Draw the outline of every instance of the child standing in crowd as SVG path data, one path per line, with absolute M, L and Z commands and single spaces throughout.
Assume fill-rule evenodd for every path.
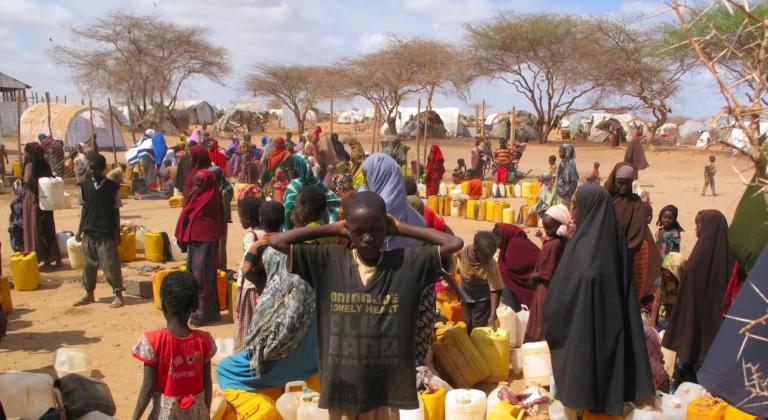
M 170 274 L 164 279 L 160 291 L 163 314 L 167 323 L 166 328 L 146 332 L 134 347 L 132 353 L 133 357 L 144 363 L 143 381 L 132 418 L 136 420 L 141 419 L 151 399 L 152 409 L 148 417 L 152 419 L 208 419 L 212 395 L 211 360 L 217 350 L 212 336 L 205 331 L 192 329 L 187 325 L 191 314 L 196 308 L 198 303 L 198 288 L 197 283 L 190 273 L 177 271 Z
M 671 314 L 676 301 L 677 293 L 682 276 L 685 263 L 685 258 L 678 251 L 668 252 L 663 261 L 660 275 L 660 279 L 656 287 L 651 315 L 651 326 L 657 327 L 658 330 L 664 330 Z M 663 312 L 661 309 L 663 305 Z
M 715 165 L 716 157 L 713 155 L 709 155 L 709 164 L 706 165 L 704 169 L 704 178 L 705 180 L 701 195 L 704 196 L 706 192 L 708 185 L 711 189 L 713 196 L 716 196 L 715 187 L 715 175 L 717 170 Z
M 251 270 L 246 270 L 246 264 L 255 265 L 257 261 L 249 261 L 251 246 L 261 240 L 255 230 L 260 228 L 259 210 L 262 205 L 262 200 L 255 197 L 247 197 L 238 202 L 238 213 L 241 225 L 245 231 L 243 239 L 243 247 L 244 255 L 238 275 L 235 301 L 234 320 L 235 329 L 234 342 L 235 353 L 243 349 L 250 321 L 261 290 L 257 290 L 255 282 L 247 281 L 246 275 Z
M 293 226 L 316 227 L 324 225 L 324 215 L 326 211 L 326 201 L 325 190 L 321 187 L 317 185 L 307 185 L 297 194 L 296 205 L 292 213 L 297 223 Z M 316 240 L 308 243 L 328 244 L 329 245 L 337 243 L 336 238 L 330 237 Z
M 5 182 L 6 172 L 6 166 L 9 162 L 7 151 L 4 144 L 0 144 L 0 181 L 4 187 Z
M 593 165 L 593 169 L 588 179 L 587 178 L 587 182 L 600 185 L 600 171 L 599 173 L 600 163 L 596 160 Z
M 496 166 L 496 183 L 504 185 L 508 182 L 508 171 L 512 158 L 512 150 L 508 146 L 506 140 L 500 140 L 500 146 L 494 153 L 494 159 Z
M 474 237 L 474 243 L 466 247 L 458 256 L 458 272 L 461 277 L 460 287 L 464 293 L 464 316 L 468 332 L 477 327 L 489 326 L 495 328 L 496 312 L 503 287 L 500 271 L 494 257 L 498 243 L 492 232 L 486 231 L 478 231 Z
M 11 247 L 14 252 L 22 252 L 24 249 L 23 224 L 23 190 L 21 180 L 16 180 L 13 185 L 15 196 L 10 205 L 9 226 L 8 230 L 10 235 L 10 239 Z
M 553 178 L 556 174 L 557 172 L 557 166 L 556 161 L 557 163 L 557 157 L 554 155 L 550 155 L 548 158 L 549 168 L 549 172 L 552 174 Z
M 366 191 L 351 197 L 345 208 L 346 220 L 318 227 L 296 229 L 271 236 L 269 243 L 274 249 L 289 255 L 289 269 L 314 287 L 317 298 L 317 319 L 319 330 L 319 354 L 322 390 L 319 406 L 330 410 L 330 418 L 389 418 L 397 415 L 398 409 L 418 409 L 415 380 L 414 343 L 419 297 L 423 289 L 434 282 L 441 270 L 441 259 L 446 259 L 462 248 L 462 239 L 431 229 L 414 227 L 387 216 L 385 201 L 375 193 Z M 423 247 L 382 251 L 386 236 L 403 236 L 434 245 Z M 303 242 L 329 236 L 349 237 L 351 248 L 335 245 L 310 245 Z
M 464 159 L 457 159 L 457 166 L 454 170 L 452 174 L 452 179 L 454 184 L 459 184 L 464 181 L 467 175 L 467 168 Z
M 282 204 L 283 200 L 284 194 L 288 186 L 288 182 L 286 172 L 282 169 L 277 169 L 275 177 L 271 180 L 273 192 L 273 200 L 274 200 Z
M 683 230 L 678 221 L 678 210 L 676 206 L 672 205 L 666 205 L 659 213 L 658 218 L 656 223 L 659 228 L 656 233 L 656 244 L 659 250 L 662 260 L 669 252 L 680 252 L 681 234 Z
M 80 222 L 76 236 L 76 240 L 82 243 L 84 262 L 82 282 L 86 295 L 76 302 L 74 306 L 88 305 L 95 302 L 94 291 L 97 280 L 97 274 L 99 267 L 103 270 L 105 278 L 112 288 L 115 297 L 110 307 L 117 308 L 123 306 L 122 294 L 123 288 L 121 269 L 117 248 L 120 242 L 120 208 L 122 204 L 119 193 L 119 185 L 105 177 L 106 161 L 103 155 L 94 154 L 89 157 L 89 166 L 93 178 L 85 180 L 80 183 L 80 199 L 82 207 Z

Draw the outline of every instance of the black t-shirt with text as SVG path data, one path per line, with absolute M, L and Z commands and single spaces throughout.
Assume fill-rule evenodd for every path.
M 314 287 L 317 299 L 318 339 L 321 383 L 320 407 L 360 413 L 384 406 L 405 409 L 418 409 L 415 379 L 414 354 L 414 340 L 420 293 L 427 284 L 434 282 L 441 267 L 438 248 L 433 246 L 385 251 L 371 279 L 364 285 L 351 250 L 338 245 L 319 245 L 302 244 L 291 246 L 290 270 L 304 279 Z

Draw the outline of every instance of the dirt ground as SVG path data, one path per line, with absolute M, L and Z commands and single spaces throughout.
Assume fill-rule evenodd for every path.
M 70 305 L 81 296 L 80 273 L 71 269 L 42 274 L 41 288 L 31 292 L 11 292 L 15 310 L 10 316 L 8 335 L 0 344 L 0 371 L 17 370 L 52 373 L 53 352 L 60 346 L 74 346 L 88 352 L 97 375 L 107 381 L 118 407 L 118 417 L 127 418 L 131 415 L 142 379 L 141 363 L 130 357 L 132 347 L 143 331 L 165 326 L 162 315 L 149 300 L 127 297 L 126 306 L 120 309 L 110 309 L 111 293 L 106 284 L 100 282 L 96 290 L 98 304 L 73 309 Z M 751 175 L 750 161 L 725 151 L 718 151 L 717 197 L 702 197 L 703 169 L 709 152 L 692 150 L 660 150 L 646 153 L 651 167 L 639 174 L 642 187 L 651 191 L 651 199 L 656 212 L 665 204 L 676 204 L 680 210 L 680 222 L 687 231 L 683 234 L 682 251 L 687 255 L 695 244 L 694 217 L 699 210 L 714 208 L 722 211 L 730 221 L 744 187 L 736 171 L 744 171 L 745 176 Z M 126 199 L 122 211 L 123 219 L 152 229 L 173 232 L 180 209 L 170 209 L 165 201 L 146 201 Z M 614 164 L 623 158 L 624 149 L 613 150 L 603 145 L 578 145 L 576 149 L 577 164 L 583 179 L 591 171 L 593 161 L 602 162 L 601 175 L 604 179 Z M 537 175 L 547 168 L 547 156 L 557 153 L 557 143 L 544 145 L 530 144 L 520 165 L 523 170 L 531 169 Z M 453 169 L 457 158 L 468 158 L 471 140 L 467 139 L 439 140 L 446 157 L 447 177 Z M 452 229 L 468 243 L 476 231 L 493 227 L 491 223 L 447 217 L 447 221 Z M 229 268 L 236 269 L 242 255 L 241 244 L 242 228 L 236 223 L 229 225 L 228 242 Z M 80 209 L 75 208 L 55 212 L 57 230 L 76 230 Z M 123 265 L 124 277 L 149 276 L 138 272 L 137 268 L 156 265 L 143 260 L 143 255 L 138 254 L 139 261 Z M 233 333 L 231 319 L 227 316 L 221 324 L 206 328 L 215 337 L 231 337 Z M 10 245 L 6 234 L 2 240 L 2 269 L 9 274 Z M 7 220 L 11 195 L 6 187 L 6 193 L 0 195 L 0 220 Z M 524 203 L 514 198 L 512 208 L 517 208 Z M 177 261 L 166 266 L 181 265 Z

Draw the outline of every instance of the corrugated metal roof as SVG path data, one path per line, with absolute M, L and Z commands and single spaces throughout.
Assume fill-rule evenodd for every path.
M 0 88 L 5 89 L 27 89 L 32 87 L 12 77 L 0 72 Z

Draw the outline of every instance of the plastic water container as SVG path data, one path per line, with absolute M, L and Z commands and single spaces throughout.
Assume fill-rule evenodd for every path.
M 517 318 L 517 313 L 512 308 L 500 303 L 498 306 L 496 311 L 497 319 L 501 328 L 505 329 L 508 333 L 510 348 L 514 348 L 518 347 L 523 343 L 518 342 L 517 325 L 518 325 Z
M 521 375 L 523 371 L 523 367 L 522 348 L 514 348 L 510 350 L 510 357 L 509 361 L 510 365 L 510 370 L 516 375 Z
M 173 272 L 179 270 L 171 269 L 163 269 L 161 270 L 157 270 L 152 274 L 153 300 L 155 306 L 158 310 L 162 310 L 162 302 L 160 294 L 160 290 L 162 283 L 167 275 Z
M 725 411 L 724 420 L 759 420 L 759 417 L 746 413 L 730 405 L 729 404 Z
M 130 186 L 126 184 L 120 184 L 119 189 L 119 195 L 121 199 L 126 199 L 129 197 L 130 191 Z
M 472 342 L 478 350 L 488 366 L 490 373 L 486 381 L 495 382 L 504 381 L 508 378 L 509 368 L 508 364 L 509 356 L 509 338 L 507 330 L 498 327 L 495 331 L 488 327 L 479 327 L 473 329 L 470 336 Z
M 509 204 L 508 203 L 500 202 L 496 202 L 494 206 L 493 218 L 493 222 L 496 223 L 504 223 L 504 219 L 503 215 L 505 209 L 509 208 Z
M 84 255 L 82 247 L 82 243 L 77 241 L 75 237 L 72 237 L 67 240 L 66 245 L 66 251 L 67 249 L 69 263 L 72 269 L 77 270 L 82 269 L 84 265 Z
M 406 410 L 402 409 L 399 410 L 399 416 L 400 420 L 425 420 L 424 404 L 421 395 L 417 394 L 418 401 L 419 407 L 415 409 Z
M 301 402 L 297 410 L 296 420 L 329 420 L 330 418 L 328 410 L 319 408 L 319 394 L 315 392 L 309 392 L 303 394 Z
M 549 386 L 552 374 L 552 368 L 549 348 L 546 341 L 532 343 L 526 343 L 522 345 L 523 369 L 524 379 L 527 386 L 531 386 L 537 384 L 543 386 Z
M 144 244 L 145 232 L 146 234 L 147 230 L 145 227 L 138 227 L 135 229 L 136 237 L 136 247 L 137 251 L 139 250 L 143 250 L 145 249 Z
M 478 207 L 477 216 L 476 220 L 483 221 L 487 220 L 486 219 L 487 203 L 486 205 L 487 201 L 488 200 L 482 199 L 478 201 Z
M 70 231 L 60 231 L 56 232 L 56 238 L 59 249 L 59 250 L 63 252 L 67 247 L 67 243 L 68 239 L 74 236 L 74 233 Z
M 67 418 L 78 418 L 92 411 L 99 411 L 109 415 L 113 415 L 117 412 L 114 400 L 107 384 L 99 380 L 78 375 L 71 374 L 60 378 L 55 382 L 62 395 L 66 410 Z
M 229 285 L 226 272 L 219 270 L 216 277 L 217 283 L 217 292 L 219 304 L 219 311 L 226 311 L 228 308 L 228 293 Z
M 163 240 L 161 232 L 147 231 L 144 234 L 144 247 L 145 259 L 150 262 L 164 263 L 165 261 L 163 251 Z
M 684 382 L 679 385 L 674 394 L 677 397 L 686 399 L 689 402 L 706 395 L 706 391 L 701 385 L 694 383 L 688 382 Z
M 186 254 L 185 254 L 174 240 L 171 240 L 170 243 L 171 253 L 173 261 L 182 261 L 186 260 Z
M 627 420 L 665 420 L 667 419 L 661 411 L 652 406 L 648 407 L 639 408 L 633 405 L 633 410 L 624 418 Z
M 11 256 L 10 266 L 13 277 L 15 291 L 30 291 L 35 290 L 39 287 L 40 281 L 40 277 L 37 256 L 35 252 L 31 252 L 27 254 L 17 253 Z
M 502 211 L 502 223 L 509 224 L 514 224 L 514 209 L 510 208 L 504 208 Z
M 533 183 L 529 182 L 522 182 L 521 189 L 521 196 L 525 198 L 529 198 L 529 197 L 533 196 Z
M 77 420 L 107 420 L 114 419 L 114 417 L 108 415 L 100 412 L 98 411 L 92 411 L 83 416 L 78 418 Z
M 461 201 L 454 198 L 451 202 L 450 216 L 455 217 L 460 217 L 461 213 Z
M 64 185 L 62 178 L 58 177 L 41 177 L 38 182 L 39 190 L 39 206 L 41 210 L 61 210 L 65 208 Z
M 16 178 L 21 178 L 21 161 L 17 160 L 13 162 L 12 169 L 12 175 Z
M 687 406 L 690 401 L 668 394 L 657 392 L 657 406 L 659 406 L 665 420 L 687 420 Z
M 501 402 L 501 400 L 498 395 L 500 390 L 509 386 L 509 382 L 503 381 L 498 383 L 497 387 L 490 391 L 487 397 L 486 410 L 487 413 L 492 413 L 494 408 Z
M 478 211 L 477 200 L 471 199 L 467 201 L 466 218 L 469 219 L 475 220 L 479 217 L 477 215 Z
M 567 414 L 564 407 L 560 401 L 554 401 L 549 404 L 548 412 L 550 420 L 577 420 L 576 411 L 571 411 L 573 412 Z
M 445 420 L 485 420 L 486 398 L 485 393 L 479 390 L 473 389 L 456 389 L 448 392 L 446 397 Z
M 503 401 L 495 406 L 493 410 L 488 412 L 487 420 L 521 420 L 525 415 L 525 410 L 519 407 L 512 404 L 508 401 Z
M 212 360 L 213 363 L 218 364 L 226 358 L 231 356 L 235 353 L 234 350 L 234 338 L 216 338 L 215 343 L 217 350 L 215 355 Z
M 7 418 L 38 419 L 51 408 L 63 411 L 63 403 L 60 396 L 53 385 L 53 378 L 46 374 L 22 372 L 9 372 L 0 375 L 0 400 Z
M 183 206 L 183 196 L 173 195 L 175 196 L 170 197 L 168 200 L 169 207 L 174 208 L 178 208 Z
M 444 419 L 445 415 L 445 402 L 447 391 L 445 388 L 436 388 L 438 389 L 424 391 L 420 393 L 421 401 L 423 402 L 424 416 L 426 420 L 435 420 Z
M 428 207 L 434 211 L 437 212 L 438 206 L 438 201 L 439 201 L 437 196 L 431 196 L 427 197 L 427 207 Z
M 127 232 L 121 232 L 121 243 L 117 246 L 117 250 L 120 261 L 126 263 L 135 261 L 136 257 L 136 234 L 132 231 Z
M 687 412 L 688 418 L 694 420 L 723 420 L 728 404 L 725 402 L 717 398 L 705 396 L 695 399 L 688 405 Z
M 425 197 L 426 195 L 426 185 L 423 183 L 418 183 L 417 186 L 417 191 L 419 196 L 421 197 Z
M 446 317 L 450 321 L 456 323 L 464 321 L 463 308 L 461 302 L 455 301 L 450 302 L 445 302 L 443 305 L 443 312 Z
M 0 276 L 0 302 L 3 311 L 6 315 L 10 314 L 13 310 L 12 298 L 11 297 L 9 281 L 7 276 Z
M 494 218 L 496 203 L 494 200 L 487 200 L 486 205 L 485 221 L 492 222 L 494 221 Z
M 443 196 L 447 196 L 448 194 L 449 189 L 445 182 L 440 182 L 439 187 L 439 195 Z
M 464 194 L 468 194 L 469 192 L 469 181 L 462 181 L 461 185 L 461 189 Z
M 302 381 L 293 381 L 286 383 L 284 393 L 275 401 L 276 408 L 284 420 L 296 420 L 297 416 L 297 412 L 301 402 L 301 397 L 308 388 L 306 382 Z
M 514 187 L 514 197 L 520 198 L 523 197 L 522 186 L 520 183 L 516 183 Z
M 516 328 L 517 336 L 517 341 L 519 347 L 523 344 L 528 321 L 529 320 L 530 312 L 526 305 L 521 305 L 521 311 L 516 312 L 517 320 L 517 330 Z
M 77 374 L 83 376 L 90 377 L 92 373 L 92 366 L 88 355 L 83 351 L 76 348 L 65 347 L 61 347 L 55 352 L 54 359 L 54 369 L 59 378 L 63 377 L 69 374 Z

